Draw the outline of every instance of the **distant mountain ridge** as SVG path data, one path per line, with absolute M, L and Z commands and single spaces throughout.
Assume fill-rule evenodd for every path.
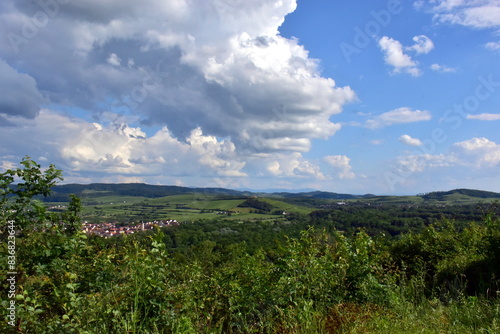
M 45 199 L 46 201 L 59 202 L 67 201 L 70 194 L 74 194 L 80 197 L 98 197 L 107 195 L 112 196 L 139 196 L 155 198 L 174 195 L 193 194 L 201 194 L 227 196 L 237 196 L 246 197 L 250 196 L 277 197 L 292 199 L 308 198 L 309 199 L 336 199 L 340 200 L 365 199 L 377 197 L 385 197 L 371 194 L 359 195 L 347 194 L 322 191 L 294 192 L 282 192 L 266 193 L 255 191 L 243 190 L 236 190 L 224 188 L 210 188 L 188 187 L 168 185 L 153 185 L 141 183 L 94 183 L 90 184 L 67 184 L 55 186 L 51 195 Z M 439 191 L 416 195 L 426 200 L 443 200 L 450 196 L 457 195 L 462 195 L 477 198 L 500 198 L 500 193 L 488 191 L 468 189 L 456 189 L 448 191 Z

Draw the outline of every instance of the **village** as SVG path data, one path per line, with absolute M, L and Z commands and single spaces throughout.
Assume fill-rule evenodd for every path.
M 83 232 L 90 235 L 97 235 L 105 238 L 116 237 L 114 236 L 134 234 L 141 231 L 152 230 L 156 227 L 162 227 L 177 226 L 180 224 L 175 220 L 164 220 L 156 221 L 149 222 L 142 222 L 134 225 L 126 226 L 118 226 L 119 223 L 96 223 L 98 224 L 83 222 L 82 227 Z

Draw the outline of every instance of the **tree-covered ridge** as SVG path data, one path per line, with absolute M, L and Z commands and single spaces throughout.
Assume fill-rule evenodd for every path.
M 445 199 L 447 195 L 460 194 L 472 197 L 483 198 L 500 198 L 500 193 L 485 191 L 480 190 L 464 189 L 454 189 L 456 190 L 446 191 L 432 192 L 421 196 L 426 199 Z
M 66 201 L 69 194 L 74 194 L 81 197 L 122 196 L 138 196 L 152 198 L 186 194 L 213 195 L 243 197 L 260 196 L 258 197 L 280 198 L 290 200 L 311 200 L 315 199 L 322 200 L 356 200 L 368 202 L 387 202 L 388 199 L 395 199 L 405 200 L 410 202 L 414 200 L 412 196 L 379 196 L 371 194 L 362 195 L 344 194 L 323 191 L 301 192 L 296 193 L 286 192 L 263 193 L 259 192 L 244 191 L 222 188 L 206 188 L 188 187 L 165 185 L 153 185 L 141 183 L 123 183 L 119 184 L 107 183 L 94 183 L 90 184 L 67 184 L 54 186 L 50 195 L 44 199 L 49 202 Z M 457 189 L 448 191 L 433 192 L 426 194 L 420 194 L 419 197 L 425 200 L 444 199 L 449 195 L 460 194 L 474 198 L 484 199 L 491 198 L 500 198 L 500 193 L 479 190 L 465 189 Z
M 79 200 L 74 196 L 67 211 L 57 214 L 47 212 L 32 196 L 49 194 L 51 184 L 61 176 L 55 167 L 44 173 L 36 163 L 26 158 L 21 168 L 1 174 L 2 194 L 7 195 L 13 174 L 24 178 L 26 186 L 2 200 L 2 210 L 11 216 L 2 217 L 1 254 L 8 254 L 9 219 L 23 222 L 16 227 L 16 284 L 14 297 L 2 296 L 0 332 L 5 333 L 313 333 L 408 333 L 435 332 L 470 333 L 478 332 L 495 333 L 500 331 L 500 225 L 498 204 L 487 207 L 480 219 L 457 226 L 453 220 L 442 219 L 434 221 L 415 232 L 401 234 L 395 239 L 380 234 L 369 235 L 364 228 L 342 229 L 337 224 L 349 219 L 351 207 L 317 211 L 307 215 L 292 215 L 282 220 L 231 221 L 222 219 L 202 220 L 148 232 L 108 239 L 83 234 L 80 229 L 70 229 L 78 224 Z M 6 269 L 0 275 L 3 291 L 11 291 Z M 362 221 L 370 218 L 380 207 L 356 217 Z M 13 300 L 15 304 L 15 316 L 12 324 L 8 307 Z M 2 268 L 7 268 L 8 258 L 2 255 Z M 401 208 L 401 216 L 413 213 L 407 208 Z
M 44 199 L 51 202 L 66 201 L 68 194 L 74 194 L 87 197 L 97 197 L 114 195 L 123 196 L 138 196 L 151 198 L 155 198 L 174 195 L 191 194 L 199 193 L 200 194 L 215 194 L 222 195 L 241 196 L 248 193 L 229 189 L 221 188 L 193 188 L 177 186 L 159 185 L 152 185 L 141 183 L 123 183 L 119 184 L 105 183 L 94 183 L 90 184 L 73 184 L 59 185 L 53 188 L 52 194 Z
M 242 203 L 237 206 L 240 207 L 246 207 L 253 208 L 260 211 L 266 212 L 270 212 L 273 208 L 273 206 L 267 202 L 258 200 L 257 198 L 249 198 Z

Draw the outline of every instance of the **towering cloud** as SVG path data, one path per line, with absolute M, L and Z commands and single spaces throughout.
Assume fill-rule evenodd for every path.
M 331 116 L 341 112 L 342 106 L 354 99 L 354 92 L 348 87 L 337 87 L 333 79 L 322 77 L 317 63 L 298 42 L 280 36 L 278 30 L 286 15 L 296 9 L 296 0 L 215 1 L 193 0 L 148 0 L 140 2 L 129 0 L 91 1 L 20 1 L 8 0 L 1 3 L 0 30 L 5 31 L 9 41 L 0 45 L 0 66 L 2 87 L 17 85 L 10 101 L 2 101 L 0 113 L 6 121 L 9 115 L 21 114 L 34 118 L 41 106 L 64 111 L 79 117 L 90 133 L 105 133 L 110 136 L 108 144 L 91 153 L 85 144 L 75 142 L 72 147 L 59 148 L 59 159 L 81 171 L 101 165 L 111 172 L 114 165 L 120 171 L 139 170 L 136 166 L 155 160 L 151 156 L 137 157 L 133 152 L 138 143 L 154 143 L 160 148 L 162 139 L 168 147 L 174 140 L 179 147 L 189 147 L 208 168 L 214 170 L 221 168 L 228 175 L 245 175 L 246 162 L 271 152 L 283 154 L 293 163 L 297 153 L 309 150 L 312 138 L 328 138 L 341 128 L 331 121 Z M 110 115 L 135 121 L 124 126 L 129 129 L 144 128 L 138 137 L 120 133 L 107 121 Z M 235 164 L 225 162 L 221 155 L 231 154 Z M 151 132 L 150 129 L 166 128 L 169 132 Z M 280 164 L 283 171 L 287 159 L 283 158 Z

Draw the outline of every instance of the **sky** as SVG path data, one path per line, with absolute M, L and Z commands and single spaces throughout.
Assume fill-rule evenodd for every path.
M 0 171 L 17 167 L 25 155 L 43 165 L 54 164 L 64 172 L 64 183 L 123 182 L 258 190 L 279 189 L 294 191 L 308 189 L 357 194 L 413 194 L 460 188 L 500 191 L 500 0 L 430 0 L 426 1 L 368 0 L 90 0 L 2 0 L 0 8 Z

